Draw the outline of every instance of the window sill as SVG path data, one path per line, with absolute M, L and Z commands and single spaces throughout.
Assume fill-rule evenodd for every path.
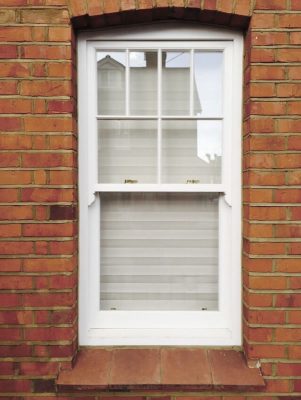
M 59 391 L 93 390 L 97 389 L 106 391 L 153 390 L 187 390 L 191 391 L 214 390 L 241 390 L 252 391 L 264 386 L 264 381 L 259 368 L 248 368 L 242 353 L 232 350 L 216 350 L 197 348 L 181 348 L 85 348 L 80 350 L 75 367 L 71 370 L 61 371 L 56 382 Z

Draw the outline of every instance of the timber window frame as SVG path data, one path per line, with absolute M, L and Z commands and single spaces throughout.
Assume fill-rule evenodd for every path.
M 241 345 L 241 144 L 242 68 L 243 39 L 241 34 L 233 31 L 203 27 L 197 24 L 160 23 L 126 28 L 107 29 L 102 31 L 81 33 L 78 39 L 79 125 L 79 177 L 80 211 L 80 256 L 79 311 L 79 339 L 81 345 Z M 223 148 L 221 182 L 212 184 L 183 184 L 161 183 L 159 176 L 157 183 L 126 185 L 122 183 L 98 183 L 97 120 L 127 120 L 131 118 L 127 98 L 125 115 L 101 117 L 98 115 L 96 81 L 97 69 L 96 52 L 106 49 L 123 49 L 128 52 L 128 49 L 159 49 L 159 54 L 164 49 L 180 49 L 192 51 L 221 51 L 224 55 L 224 78 L 223 93 L 224 105 L 222 118 L 223 122 L 222 144 Z M 111 311 L 99 309 L 100 297 L 100 198 L 102 193 L 216 193 L 219 197 L 219 309 L 215 311 Z M 174 120 L 193 120 L 192 104 L 194 100 L 190 100 L 190 113 L 186 116 L 172 116 Z M 150 120 L 150 115 L 136 116 L 136 120 Z M 156 120 L 163 119 L 162 115 L 156 115 Z

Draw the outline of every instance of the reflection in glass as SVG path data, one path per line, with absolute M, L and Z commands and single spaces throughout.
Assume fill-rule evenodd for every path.
M 103 193 L 101 197 L 101 270 L 100 295 L 100 310 L 186 310 L 191 311 L 218 310 L 218 194 L 160 193 Z
M 223 52 L 210 52 L 198 51 L 194 53 L 194 111 L 196 115 L 200 115 L 203 117 L 217 117 L 222 115 L 222 88 L 223 80 L 222 82 L 223 72 Z
M 126 58 L 126 53 L 123 51 L 105 51 L 97 53 L 97 76 L 98 98 L 98 114 L 105 115 L 125 115 L 125 80 Z
M 153 115 L 157 114 L 157 71 L 158 61 L 157 52 L 151 51 L 131 51 L 129 56 L 130 58 L 130 115 Z
M 221 121 L 187 121 L 172 120 L 168 121 L 163 121 L 162 130 L 162 183 L 198 183 L 202 184 L 217 183 L 221 183 L 221 167 L 222 145 L 222 125 Z
M 162 51 L 162 115 L 188 115 L 190 106 L 190 52 L 178 50 L 180 51 Z
M 133 120 L 128 121 L 112 120 L 108 121 L 98 121 L 98 135 L 99 183 L 125 183 L 126 180 L 129 183 L 156 183 L 157 169 L 156 165 L 157 161 L 157 125 L 156 121 L 149 121 L 145 120 L 141 121 Z

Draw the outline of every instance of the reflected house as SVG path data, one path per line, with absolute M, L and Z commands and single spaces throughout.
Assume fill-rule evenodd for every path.
M 219 183 L 221 166 L 221 146 L 220 127 L 207 121 L 168 119 L 162 121 L 162 183 L 183 183 L 194 181 L 201 183 Z M 162 51 L 162 114 L 170 116 L 188 116 L 190 109 L 190 54 L 186 52 L 174 51 Z M 151 51 L 130 52 L 129 107 L 131 116 L 143 116 L 156 115 L 158 98 L 157 89 L 157 53 Z M 102 53 L 98 62 L 98 80 L 99 114 L 108 115 L 114 114 L 125 115 L 126 103 L 125 89 L 126 63 L 125 53 L 117 52 Z M 201 100 L 202 94 L 202 82 L 197 82 L 194 76 L 194 107 L 195 115 L 202 116 Z M 154 157 L 154 164 L 149 166 L 153 172 L 144 171 L 150 176 L 138 182 L 153 183 L 153 176 L 155 176 L 156 161 Z M 133 126 L 131 130 L 131 137 L 128 142 L 131 147 L 136 146 L 133 142 Z M 119 131 L 119 137 L 127 138 L 127 132 L 123 128 L 123 132 Z M 110 149 L 107 148 L 106 158 L 110 156 Z M 147 128 L 142 132 L 144 137 L 147 136 Z M 116 160 L 111 159 L 112 165 L 116 164 Z M 117 125 L 113 127 L 116 135 Z M 119 183 L 124 182 L 122 176 Z M 127 142 L 123 140 L 123 145 Z

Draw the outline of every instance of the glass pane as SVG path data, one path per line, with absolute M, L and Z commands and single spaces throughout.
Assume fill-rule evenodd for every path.
M 195 114 L 204 117 L 217 117 L 222 115 L 222 103 L 223 95 L 222 91 L 223 79 L 223 52 L 195 52 L 194 57 L 194 102 Z
M 126 53 L 123 51 L 105 51 L 97 53 L 97 74 L 98 96 L 98 114 L 105 115 L 125 115 L 125 81 L 126 59 Z
M 162 51 L 162 115 L 188 115 L 190 106 L 190 52 L 178 50 L 180 51 Z
M 157 122 L 144 120 L 138 121 L 130 120 L 132 121 L 109 120 L 111 121 L 98 121 L 98 148 L 99 170 L 99 181 L 102 183 L 156 183 L 157 169 L 156 165 L 157 155 Z
M 195 121 L 172 120 L 168 121 L 163 121 L 162 128 L 162 183 L 198 183 L 202 184 L 215 183 L 221 183 L 221 167 L 222 145 L 222 125 L 221 121 Z
M 130 111 L 131 115 L 153 115 L 157 114 L 157 67 L 158 61 L 157 52 L 147 51 L 140 51 L 136 52 L 132 51 L 130 53 Z
M 101 194 L 101 260 L 100 309 L 105 310 L 193 310 L 218 310 L 218 194 L 197 194 L 179 193 L 175 194 L 125 193 Z

